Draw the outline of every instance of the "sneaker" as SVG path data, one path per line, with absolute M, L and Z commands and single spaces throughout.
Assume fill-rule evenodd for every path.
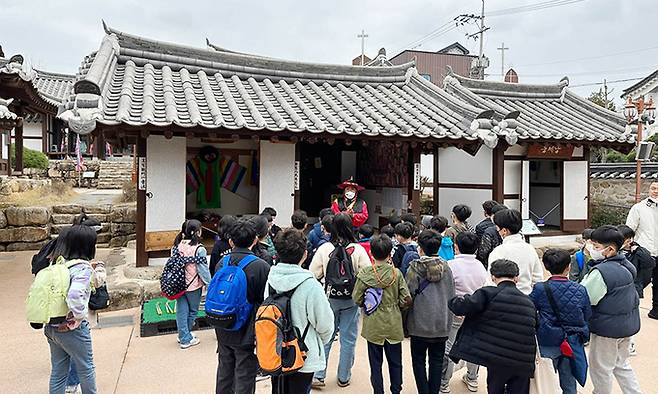
M 346 387 L 350 385 L 350 381 L 349 380 L 345 382 L 343 382 L 338 379 L 337 381 L 337 385 L 342 388 Z
M 80 386 L 79 384 L 77 385 L 67 385 L 65 389 L 65 393 L 78 393 L 79 391 Z
M 270 377 L 262 372 L 263 371 L 259 369 L 258 374 L 257 372 L 256 380 L 257 382 L 269 379 Z
M 199 344 L 200 342 L 200 340 L 198 338 L 194 337 L 193 338 L 189 343 L 185 344 L 180 343 L 180 348 L 182 349 L 186 349 Z
M 325 387 L 326 385 L 324 379 L 319 379 L 314 377 L 312 381 L 311 386 L 313 388 Z
M 648 313 L 648 317 L 652 319 L 658 320 L 658 310 L 654 309 L 653 309 Z
M 440 391 L 440 393 L 450 393 L 451 391 L 449 386 L 441 386 Z
M 462 380 L 465 384 L 470 392 L 477 392 L 479 387 L 477 379 L 476 381 L 469 379 L 467 374 L 463 374 Z
M 180 339 L 181 338 L 177 337 L 177 343 L 180 344 Z M 197 338 L 195 334 L 191 333 L 193 334 L 191 334 L 193 338 Z

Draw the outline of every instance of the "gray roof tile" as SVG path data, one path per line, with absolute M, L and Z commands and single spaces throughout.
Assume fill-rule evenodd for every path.
M 592 163 L 590 166 L 590 177 L 593 179 L 635 179 L 636 175 L 636 163 Z M 658 178 L 658 163 L 642 163 L 642 178 Z
M 50 104 L 56 107 L 62 103 L 68 96 L 72 90 L 75 76 L 66 74 L 54 73 L 36 69 L 29 70 L 25 70 L 23 66 L 23 57 L 18 55 L 8 59 L 0 58 L 0 74 L 12 74 L 17 75 L 25 81 L 31 83 L 37 91 L 40 97 Z

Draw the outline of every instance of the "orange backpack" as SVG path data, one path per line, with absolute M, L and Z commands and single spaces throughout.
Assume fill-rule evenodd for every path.
M 298 330 L 292 323 L 290 300 L 296 288 L 286 292 L 277 293 L 270 286 L 268 297 L 257 310 L 255 322 L 256 353 L 260 367 L 264 374 L 277 376 L 296 372 L 303 367 L 308 349 L 304 343 L 310 324 L 309 322 L 301 336 Z

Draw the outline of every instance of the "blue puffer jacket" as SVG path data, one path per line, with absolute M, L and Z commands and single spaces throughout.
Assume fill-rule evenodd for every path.
M 565 337 L 565 333 L 570 336 L 576 334 L 580 334 L 584 342 L 589 339 L 589 331 L 588 322 L 592 313 L 589 297 L 584 286 L 560 276 L 553 276 L 547 282 L 551 290 L 560 314 L 561 324 L 558 323 L 557 318 L 550 303 L 544 287 L 544 282 L 536 283 L 530 295 L 538 311 L 539 321 L 539 327 L 537 331 L 537 338 L 540 346 L 559 346 Z

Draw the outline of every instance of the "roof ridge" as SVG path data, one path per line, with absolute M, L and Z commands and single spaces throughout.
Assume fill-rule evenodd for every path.
M 42 75 L 46 75 L 50 77 L 64 78 L 72 80 L 76 78 L 74 74 L 70 74 L 55 72 L 45 71 L 40 69 L 34 68 L 32 69 L 37 72 L 38 76 Z

